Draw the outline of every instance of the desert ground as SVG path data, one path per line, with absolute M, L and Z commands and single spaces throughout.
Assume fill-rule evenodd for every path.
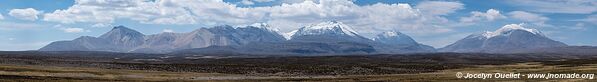
M 125 53 L 110 53 L 99 56 L 92 56 L 87 52 L 50 53 L 30 52 L 3 52 L 0 56 L 0 81 L 7 82 L 29 82 L 33 81 L 44 82 L 53 82 L 73 81 L 87 82 L 91 81 L 104 82 L 121 81 L 125 82 L 136 81 L 184 81 L 252 81 L 256 82 L 271 81 L 402 81 L 430 81 L 441 82 L 486 81 L 490 82 L 499 81 L 517 82 L 532 81 L 584 82 L 597 80 L 593 79 L 497 79 L 464 79 L 455 77 L 457 72 L 476 73 L 507 73 L 511 72 L 522 73 L 597 73 L 597 59 L 592 55 L 575 55 L 559 56 L 562 54 L 475 54 L 445 53 L 423 54 L 372 55 L 328 56 L 283 56 L 250 58 L 244 57 L 215 57 L 195 58 L 160 55 L 149 55 L 139 54 L 133 55 Z M 97 55 L 97 53 L 90 54 Z

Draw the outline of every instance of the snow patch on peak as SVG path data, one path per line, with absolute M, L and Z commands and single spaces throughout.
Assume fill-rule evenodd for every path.
M 113 29 L 106 33 L 100 36 L 100 38 L 113 38 L 125 36 L 135 36 L 135 37 L 139 36 L 143 36 L 145 35 L 135 30 L 128 28 L 124 26 L 117 26 L 113 28 Z
M 379 36 L 382 37 L 396 37 L 402 34 L 399 32 L 391 31 L 387 31 L 389 32 L 384 32 Z
M 533 29 L 522 27 L 522 24 L 508 24 L 510 25 L 505 25 L 505 26 L 495 31 L 498 32 L 505 32 L 513 30 L 524 30 L 535 34 L 539 34 L 541 32 L 537 31 L 539 30 Z
M 330 32 L 333 34 L 345 34 L 351 36 L 357 36 L 358 34 L 358 33 L 346 25 L 341 22 L 335 21 L 329 21 L 327 22 L 323 22 L 318 24 L 314 24 L 306 26 L 300 29 L 300 32 L 296 32 L 300 35 L 313 35 L 326 34 Z
M 248 26 L 259 27 L 268 27 L 270 26 L 266 23 L 255 23 Z
M 278 28 L 274 28 L 269 25 L 269 24 L 261 22 L 262 23 L 254 23 L 250 25 L 242 26 L 237 26 L 237 28 L 247 28 L 251 27 L 263 29 L 267 30 L 271 32 L 279 32 L 279 29 Z
M 398 45 L 405 45 L 403 46 L 410 45 L 418 45 L 418 43 L 412 39 L 412 38 L 407 35 L 401 33 L 397 31 L 386 31 L 388 32 L 384 32 L 377 35 L 373 40 L 379 42 L 387 44 Z
M 283 36 L 286 40 L 290 40 L 292 37 L 298 30 L 293 30 L 293 31 L 286 33 L 281 34 L 283 35 Z
M 506 25 L 499 29 L 493 32 L 486 31 L 486 32 L 482 34 L 483 36 L 488 38 L 501 35 L 502 34 L 515 30 L 521 30 L 529 32 L 534 34 L 537 35 L 543 36 L 541 32 L 535 29 L 527 28 L 523 27 L 523 24 L 510 24 Z

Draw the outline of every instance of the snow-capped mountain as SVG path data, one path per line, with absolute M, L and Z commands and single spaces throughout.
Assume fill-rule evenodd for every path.
M 248 41 L 247 42 L 241 44 L 246 44 L 249 42 L 273 42 L 284 41 L 286 40 L 284 36 L 280 34 L 279 35 L 278 29 L 272 27 L 265 23 L 257 23 L 249 26 L 236 28 L 237 30 L 237 35 L 239 35 L 235 37 L 240 38 Z
M 435 50 L 432 46 L 423 45 L 418 43 L 408 36 L 399 32 L 393 31 L 379 34 L 375 41 L 364 37 L 360 35 L 355 31 L 347 25 L 341 22 L 335 21 L 330 21 L 306 26 L 290 33 L 291 37 L 290 42 L 300 42 L 317 43 L 329 45 L 330 44 L 351 44 L 349 45 L 339 45 L 331 46 L 331 48 L 344 48 L 353 49 L 352 51 L 373 53 L 404 53 L 427 52 L 434 52 Z M 321 46 L 324 47 L 330 47 L 328 46 Z M 317 51 L 316 49 L 311 51 Z M 374 52 L 369 51 L 374 50 Z
M 399 45 L 412 45 L 419 44 L 411 38 L 411 37 L 396 31 L 387 31 L 389 32 L 384 32 L 380 34 L 377 35 L 374 39 L 374 41 L 386 44 Z
M 376 45 L 381 48 L 378 48 L 378 50 L 384 49 L 386 52 L 383 53 L 403 53 L 422 52 L 434 52 L 435 50 L 433 47 L 426 45 L 421 44 L 417 42 L 409 36 L 400 32 L 396 31 L 387 31 L 389 32 L 384 32 L 377 35 L 373 40 L 378 43 L 381 43 L 381 45 Z
M 241 27 L 237 27 L 237 29 L 240 28 L 256 28 L 269 32 L 273 32 L 277 33 L 280 31 L 276 28 L 274 28 L 269 25 L 270 24 L 264 23 L 256 23 L 246 26 L 242 27 L 241 25 Z
M 358 35 L 353 29 L 346 25 L 341 22 L 335 21 L 326 21 L 328 22 L 324 22 L 317 24 L 310 25 L 299 29 L 293 36 L 297 36 L 314 35 L 334 35 L 345 36 L 343 35 L 350 36 L 358 36 Z
M 523 27 L 519 24 L 510 24 L 505 26 L 493 32 L 486 32 L 478 34 L 474 34 L 470 35 L 465 38 L 458 41 L 445 47 L 440 49 L 441 52 L 477 52 L 498 53 L 508 53 L 508 51 L 516 50 L 521 49 L 544 48 L 549 47 L 557 47 L 568 46 L 561 42 L 550 39 L 537 30 Z
M 336 42 L 340 41 L 340 42 L 344 41 L 355 42 L 367 42 L 372 41 L 362 36 L 361 36 L 351 28 L 349 26 L 337 21 L 326 21 L 328 22 L 323 22 L 318 24 L 314 24 L 302 27 L 292 34 L 290 35 L 292 35 L 290 40 L 293 41 L 309 41 L 328 42 Z
M 283 38 L 286 38 L 288 40 L 292 39 L 292 35 L 293 37 L 294 33 L 295 35 L 298 30 L 293 30 L 293 31 L 281 34 L 285 37 Z

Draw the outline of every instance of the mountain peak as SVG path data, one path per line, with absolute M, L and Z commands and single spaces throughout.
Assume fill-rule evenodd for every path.
M 486 31 L 486 32 L 481 35 L 486 36 L 484 37 L 488 38 L 501 35 L 504 34 L 508 34 L 508 33 L 516 30 L 525 31 L 536 35 L 543 36 L 544 36 L 541 32 L 535 29 L 527 28 L 523 27 L 522 24 L 508 24 L 493 32 Z
M 296 35 L 321 35 L 325 34 L 342 35 L 356 36 L 359 34 L 353 30 L 353 29 L 346 25 L 341 22 L 337 21 L 326 21 L 328 22 L 324 22 L 316 24 L 309 25 L 304 27 L 300 29 L 299 30 Z
M 271 27 L 266 23 L 255 23 L 248 26 L 259 27 Z
M 112 30 L 105 34 L 113 33 L 117 33 L 115 32 L 120 33 L 122 32 L 123 33 L 135 34 L 139 34 L 143 35 L 143 34 L 137 31 L 121 25 L 117 26 L 116 26 L 111 29 Z
M 394 37 L 402 35 L 403 34 L 397 31 L 386 31 L 388 32 L 383 32 L 383 33 L 376 35 L 379 37 Z
M 271 27 L 269 24 L 261 22 L 262 23 L 256 23 L 246 26 L 247 27 L 252 27 L 266 30 L 272 32 L 276 32 L 280 31 L 276 28 Z
M 118 25 L 120 26 L 116 26 L 112 28 L 112 30 L 119 29 L 131 29 L 122 25 Z
M 388 32 L 384 32 L 377 35 L 378 36 L 374 38 L 374 40 L 382 43 L 391 44 L 408 45 L 413 45 L 418 44 L 417 42 L 413 40 L 410 36 L 405 35 L 400 32 L 396 31 L 386 31 Z
M 330 20 L 332 21 L 328 21 L 326 22 L 335 23 L 342 23 L 336 20 Z
M 285 39 L 286 37 L 286 40 L 290 40 L 292 37 L 298 30 L 295 30 L 285 33 L 282 34 Z
M 145 35 L 135 30 L 128 28 L 124 26 L 121 25 L 119 26 L 112 27 L 114 28 L 110 31 L 100 36 L 100 38 L 105 38 L 112 37 L 120 35 L 121 36 L 131 35 L 140 36 Z
M 122 26 L 116 26 L 110 31 L 98 37 L 104 39 L 115 45 L 118 45 L 120 49 L 121 48 L 127 48 L 127 49 L 135 47 L 139 45 L 143 44 L 144 37 L 145 35 L 135 30 L 127 28 L 128 27 Z

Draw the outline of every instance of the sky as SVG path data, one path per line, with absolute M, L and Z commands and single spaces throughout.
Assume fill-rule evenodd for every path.
M 520 24 L 527 28 L 537 29 L 549 38 L 576 46 L 597 46 L 597 0 L 461 0 L 353 0 L 212 0 L 0 0 L 0 51 L 12 51 L 35 50 L 55 41 L 71 40 L 81 36 L 99 36 L 116 26 L 122 25 L 136 30 L 147 35 L 165 32 L 188 32 L 200 28 L 207 28 L 219 25 L 241 26 L 256 23 L 267 23 L 273 27 L 278 29 L 281 34 L 312 24 L 328 21 L 338 21 L 348 25 L 361 35 L 371 38 L 380 33 L 388 31 L 399 31 L 410 36 L 420 43 L 439 48 L 443 47 L 474 33 L 481 33 L 487 31 L 493 31 L 509 24 Z

